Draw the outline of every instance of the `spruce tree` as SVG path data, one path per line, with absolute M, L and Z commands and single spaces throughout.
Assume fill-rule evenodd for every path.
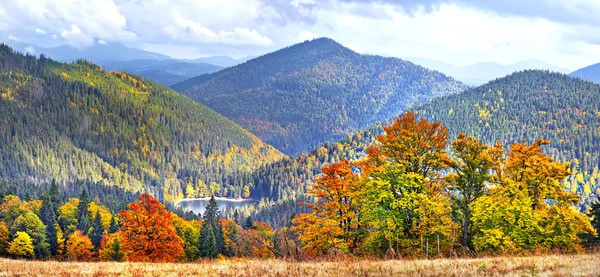
M 115 218 L 114 215 L 111 218 L 111 219 L 109 227 L 109 233 L 116 233 L 118 230 L 118 226 Z
M 58 215 L 58 208 L 60 207 L 61 201 L 61 196 L 56 183 L 55 180 L 53 180 L 50 187 L 49 192 L 49 197 L 51 204 L 52 202 L 54 212 L 57 217 Z
M 217 254 L 223 254 L 228 255 L 225 252 L 225 244 L 224 233 L 220 221 L 220 213 L 218 205 L 213 195 L 209 201 L 204 214 L 203 218 L 204 222 L 200 238 L 200 243 L 202 247 L 202 253 L 209 253 L 204 249 L 204 245 L 209 242 L 204 241 L 207 239 L 212 239 L 207 237 L 209 229 L 215 241 L 216 248 Z M 206 258 L 208 256 L 202 255 Z
M 251 217 L 252 216 L 248 216 L 246 219 L 246 220 L 243 225 L 243 228 L 246 229 L 253 229 L 254 227 L 254 223 Z
M 57 236 L 57 232 L 56 228 L 57 218 L 53 208 L 53 204 L 49 195 L 45 193 L 42 197 L 42 205 L 40 209 L 40 218 L 44 224 L 46 228 L 46 239 L 48 244 L 49 250 L 51 255 L 56 255 L 58 250 L 59 250 L 59 246 Z
M 104 228 L 102 224 L 101 217 L 99 211 L 97 211 L 93 221 L 92 227 L 92 231 L 90 235 L 90 239 L 92 240 L 92 244 L 97 248 L 99 247 L 104 233 Z
M 83 233 L 87 235 L 90 227 L 91 227 L 91 222 L 89 213 L 88 209 L 89 205 L 89 199 L 87 193 L 88 192 L 84 189 L 80 197 L 80 201 L 78 207 L 78 230 L 82 231 Z
M 219 253 L 217 242 L 215 235 L 213 226 L 210 224 L 208 224 L 203 227 L 201 234 L 201 256 L 203 257 L 214 258 L 218 257 Z
M 203 219 L 205 223 L 208 222 L 212 224 L 217 224 L 220 218 L 220 214 L 218 205 L 214 197 L 214 195 L 212 195 L 206 208 L 204 215 L 203 214 Z

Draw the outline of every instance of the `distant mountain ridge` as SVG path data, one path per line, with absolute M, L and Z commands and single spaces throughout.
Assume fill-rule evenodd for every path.
M 580 69 L 575 71 L 570 74 L 571 76 L 576 77 L 599 84 L 600 84 L 600 63 L 597 63 Z
M 400 59 L 359 54 L 326 37 L 294 45 L 256 58 L 239 65 L 208 75 L 202 75 L 172 86 L 175 89 L 208 106 L 231 119 L 285 153 L 294 155 L 310 150 L 328 140 L 334 140 L 396 114 L 414 104 L 422 103 L 434 97 L 461 91 L 467 86 L 451 78 Z
M 541 70 L 547 70 L 567 74 L 571 71 L 570 70 L 555 66 L 539 60 L 531 59 L 512 64 L 506 65 L 493 62 L 482 62 L 464 67 L 460 67 L 432 59 L 408 57 L 406 59 L 417 64 L 433 70 L 436 70 L 471 85 L 479 85 L 495 79 L 504 77 L 512 73 L 525 70 L 532 70 L 536 69 Z

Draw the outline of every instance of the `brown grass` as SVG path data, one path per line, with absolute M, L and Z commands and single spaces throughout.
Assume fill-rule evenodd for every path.
M 236 260 L 206 261 L 195 263 L 168 263 L 164 264 L 142 263 L 112 263 L 108 262 L 84 263 L 45 261 L 47 262 L 0 259 L 0 276 L 163 276 L 257 276 L 261 277 L 276 276 L 294 277 L 299 276 L 453 276 L 600 276 L 600 254 L 590 254 L 586 255 L 555 255 L 532 257 L 504 257 L 469 259 L 411 260 L 376 261 L 372 260 L 347 260 L 335 262 L 290 262 L 279 260 Z

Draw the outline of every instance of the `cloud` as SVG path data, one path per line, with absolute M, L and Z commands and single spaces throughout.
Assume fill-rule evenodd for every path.
M 92 37 L 85 33 L 83 33 L 77 24 L 73 24 L 70 30 L 64 29 L 61 32 L 61 37 L 70 44 L 79 47 L 84 47 L 92 45 L 94 43 L 94 39 Z
M 8 37 L 7 37 L 9 40 L 20 41 L 20 39 L 12 35 L 8 35 Z
M 106 41 L 102 40 L 98 40 L 97 43 L 100 44 L 105 45 L 108 43 Z
M 262 35 L 255 30 L 242 27 L 236 27 L 229 31 L 221 30 L 216 32 L 196 21 L 178 16 L 176 16 L 172 25 L 163 28 L 163 31 L 169 35 L 173 40 L 177 40 L 204 43 L 219 43 L 241 45 L 272 45 L 273 41 L 269 37 Z
M 523 59 L 536 58 L 571 68 L 600 60 L 600 8 L 598 0 L 498 0 L 494 1 L 464 0 L 218 0 L 149 0 L 139 1 L 117 0 L 12 0 L 0 2 L 0 36 L 6 37 L 10 34 L 18 34 L 22 40 L 31 42 L 44 41 L 50 44 L 65 43 L 81 47 L 92 45 L 95 41 L 116 42 L 180 57 L 196 57 L 210 54 L 243 56 L 261 54 L 309 39 L 322 36 L 331 37 L 357 51 L 403 57 L 426 57 L 461 65 L 484 61 L 516 62 Z M 38 40 L 30 41 L 31 36 Z

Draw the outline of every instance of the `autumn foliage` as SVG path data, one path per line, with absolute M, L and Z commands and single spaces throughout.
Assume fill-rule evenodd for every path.
M 179 260 L 184 254 L 183 243 L 182 239 L 178 236 L 170 213 L 158 201 L 147 194 L 139 195 L 139 200 L 128 205 L 128 209 L 120 212 L 119 214 L 122 224 L 120 232 L 120 237 L 123 250 L 127 255 L 129 261 L 162 262 L 170 262 Z

